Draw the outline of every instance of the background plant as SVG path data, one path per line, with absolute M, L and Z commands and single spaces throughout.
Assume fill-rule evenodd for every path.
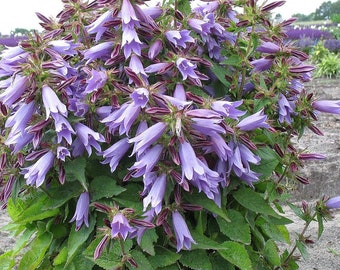
M 310 81 L 313 66 L 306 64 L 307 55 L 285 41 L 285 28 L 295 20 L 272 24 L 269 12 L 285 3 L 280 1 L 258 6 L 255 1 L 211 1 L 192 8 L 189 1 L 164 1 L 162 7 L 147 7 L 143 1 L 96 0 L 90 3 L 74 0 L 62 0 L 66 4 L 55 20 L 38 14 L 45 32 L 35 33 L 16 47 L 5 49 L 1 55 L 0 69 L 1 134 L 1 199 L 13 222 L 6 227 L 18 237 L 16 247 L 0 256 L 0 264 L 6 269 L 12 269 L 19 254 L 18 269 L 292 269 L 298 268 L 293 252 L 296 248 L 303 252 L 307 239 L 302 232 L 293 249 L 279 251 L 277 242 L 291 242 L 286 225 L 292 221 L 283 217 L 287 183 L 298 182 L 308 184 L 309 180 L 299 175 L 299 168 L 310 159 L 323 159 L 324 155 L 295 150 L 292 138 L 303 136 L 306 127 L 318 134 L 323 134 L 314 124 L 317 112 L 340 113 L 339 101 L 319 101 L 305 89 L 304 83 Z M 322 221 L 337 204 L 328 205 L 325 197 L 315 207 L 315 213 L 305 211 L 301 217 L 309 224 L 316 216 L 322 231 Z

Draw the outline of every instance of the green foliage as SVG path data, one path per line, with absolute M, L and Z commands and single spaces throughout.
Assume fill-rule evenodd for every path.
M 316 77 L 323 77 L 334 78 L 338 77 L 338 76 L 340 72 L 340 60 L 339 56 L 333 53 L 330 53 L 326 55 L 317 66 L 317 70 L 315 74 Z

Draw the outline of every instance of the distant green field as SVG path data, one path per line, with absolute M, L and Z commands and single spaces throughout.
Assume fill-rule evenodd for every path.
M 319 20 L 317 21 L 310 21 L 302 22 L 298 21 L 294 23 L 294 25 L 305 26 L 318 25 L 325 24 L 329 24 L 333 22 L 329 20 Z

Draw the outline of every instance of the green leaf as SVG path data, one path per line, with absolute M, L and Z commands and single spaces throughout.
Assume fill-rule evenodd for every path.
M 224 86 L 228 89 L 229 89 L 230 85 L 230 83 L 226 80 L 227 70 L 226 68 L 222 67 L 214 62 L 211 62 L 212 65 L 211 70 L 214 74 Z
M 10 270 L 14 269 L 15 263 L 15 261 L 12 250 L 7 252 L 0 255 L 0 265 L 2 270 Z
M 186 194 L 184 195 L 186 200 L 193 204 L 201 205 L 203 208 L 215 214 L 216 214 L 228 222 L 230 222 L 230 219 L 229 219 L 225 210 L 226 209 L 221 208 L 212 200 L 208 198 L 202 193 L 195 193 L 197 192 L 190 194 Z
M 65 269 L 71 263 L 75 256 L 77 256 L 82 246 L 88 238 L 92 232 L 94 228 L 96 219 L 95 216 L 91 216 L 89 227 L 86 227 L 83 223 L 83 225 L 79 231 L 75 231 L 75 222 L 72 226 L 69 237 L 67 243 L 68 254 L 67 261 L 65 265 Z
M 99 176 L 94 178 L 92 182 L 90 183 L 90 187 L 89 189 L 91 193 L 91 200 L 94 201 L 104 197 L 107 198 L 111 198 L 112 196 L 116 196 L 125 191 L 126 189 L 122 187 L 117 185 L 115 180 L 111 177 L 107 176 Z
M 261 174 L 260 178 L 264 179 L 272 175 L 273 172 L 277 166 L 280 162 L 280 159 L 278 155 L 272 149 L 267 146 L 265 147 L 261 147 L 256 150 L 255 153 L 257 155 L 261 158 L 261 162 L 259 166 L 254 166 L 252 169 L 256 172 L 257 172 Z
M 252 270 L 251 260 L 250 259 L 246 249 L 242 244 L 234 242 L 229 242 L 229 241 L 221 244 L 222 247 L 223 245 L 223 249 L 218 250 L 219 254 L 225 259 L 236 266 L 242 270 Z
M 303 242 L 296 240 L 296 245 L 299 251 L 300 252 L 302 257 L 306 260 L 307 260 L 309 256 L 306 246 Z
M 183 265 L 191 269 L 198 270 L 212 270 L 212 265 L 206 252 L 207 251 L 201 250 L 194 250 L 190 251 L 183 251 L 181 252 L 182 256 L 181 255 L 180 261 Z
M 196 242 L 196 244 L 192 245 L 192 250 L 200 249 L 207 250 L 217 250 L 221 248 L 220 243 L 219 243 L 200 233 L 196 231 L 192 230 L 191 233 L 191 234 L 193 238 Z
M 18 268 L 18 270 L 32 270 L 37 269 L 37 268 L 40 264 L 44 258 L 46 253 L 52 242 L 53 238 L 52 234 L 48 232 L 45 232 L 34 239 L 30 245 L 30 250 L 25 253 L 20 262 Z
M 155 269 L 153 267 L 143 253 L 137 250 L 133 250 L 131 253 L 132 258 L 134 259 L 138 266 L 138 269 L 146 269 L 151 270 Z M 133 267 L 129 267 L 131 266 L 127 264 L 130 270 L 131 269 L 136 269 Z
M 230 218 L 231 222 L 227 222 L 219 217 L 217 217 L 217 221 L 219 225 L 221 231 L 224 235 L 228 236 L 231 240 L 243 243 L 249 245 L 251 241 L 250 227 L 249 226 L 240 212 L 236 211 L 237 210 L 230 209 L 228 212 L 228 217 Z
M 64 246 L 60 251 L 56 257 L 54 258 L 53 262 L 53 266 L 61 265 L 62 264 L 66 262 L 68 253 L 68 250 L 66 246 Z
M 247 187 L 247 188 L 243 187 L 234 193 L 233 195 L 237 202 L 244 207 L 256 213 L 260 213 L 280 218 L 280 216 L 274 211 L 266 200 L 258 193 L 254 191 Z
M 191 13 L 191 8 L 189 0 L 178 0 L 177 3 L 178 7 L 177 5 L 178 10 L 182 12 L 183 14 L 187 15 Z
M 298 207 L 291 203 L 287 202 L 287 204 L 296 215 L 300 218 L 304 220 L 305 220 L 305 215 L 302 210 Z
M 79 157 L 75 159 L 70 161 L 65 162 L 64 169 L 65 167 L 65 172 L 67 181 L 79 181 L 85 189 L 87 189 L 86 176 L 85 177 L 86 159 L 83 157 Z
M 135 183 L 129 183 L 129 187 L 123 192 L 113 199 L 118 203 L 119 206 L 132 208 L 136 210 L 136 212 L 142 212 L 143 210 L 143 206 L 140 201 L 140 196 L 139 194 L 142 189 L 142 188 L 139 184 Z
M 321 213 L 317 212 L 318 229 L 318 239 L 320 238 L 323 232 L 324 228 L 323 222 L 323 218 Z
M 18 199 L 17 203 L 15 206 L 8 202 L 10 209 L 17 207 L 17 211 L 12 218 L 15 223 L 21 224 L 25 224 L 30 223 L 33 221 L 42 220 L 49 217 L 56 216 L 59 212 L 58 208 L 55 209 L 43 210 L 46 204 L 49 202 L 50 198 L 43 192 L 39 191 L 39 192 L 34 193 L 32 199 L 27 200 L 23 201 L 22 199 Z
M 141 240 L 140 246 L 143 251 L 153 256 L 155 255 L 154 244 L 157 241 L 158 237 L 158 236 L 155 229 L 148 229 L 150 230 L 146 230 Z
M 224 61 L 221 63 L 229 66 L 241 67 L 242 65 L 242 59 L 239 57 L 240 56 L 235 54 L 230 56 Z
M 108 250 L 104 250 L 100 257 L 98 259 L 94 260 L 93 256 L 96 248 L 100 242 L 102 238 L 96 238 L 86 249 L 83 253 L 86 257 L 95 263 L 102 268 L 106 270 L 112 270 L 123 266 L 123 264 L 121 261 L 121 257 L 114 253 L 113 249 Z
M 263 253 L 264 253 L 264 256 L 267 260 L 272 266 L 279 266 L 280 264 L 280 257 L 278 251 L 277 244 L 276 246 L 275 242 L 271 239 L 266 242 Z
M 178 260 L 180 259 L 181 255 L 177 253 L 173 252 L 166 248 L 161 246 L 156 246 L 156 254 L 155 256 L 151 256 L 150 255 L 149 260 L 154 269 L 158 269 L 159 267 L 163 267 L 168 266 L 173 264 Z
M 267 220 L 262 217 L 259 217 L 256 222 L 256 225 L 258 225 L 264 233 L 272 239 L 276 241 L 289 243 L 290 242 L 290 238 L 288 228 L 287 230 L 286 226 L 280 225 L 276 225 L 278 224 L 268 222 Z
M 16 254 L 22 250 L 26 245 L 28 243 L 32 236 L 36 231 L 35 227 L 33 226 L 27 226 L 27 229 L 25 229 L 18 239 L 16 239 L 15 245 L 12 250 L 13 250 L 13 253 Z

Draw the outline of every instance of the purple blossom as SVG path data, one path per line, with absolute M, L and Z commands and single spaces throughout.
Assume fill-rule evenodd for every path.
M 80 123 L 76 123 L 78 124 L 75 124 L 76 135 L 77 135 L 81 143 L 83 144 L 87 151 L 89 156 L 92 154 L 92 147 L 94 147 L 99 153 L 101 150 L 101 148 L 98 142 L 105 142 L 105 140 L 104 136 L 99 133 L 94 131 L 85 125 Z
M 131 97 L 133 101 L 136 106 L 141 106 L 139 107 L 144 108 L 147 104 L 149 100 L 149 91 L 145 88 L 137 88 L 130 94 L 130 98 Z
M 267 70 L 270 69 L 273 63 L 273 59 L 269 58 L 262 58 L 251 61 L 250 63 L 254 68 L 253 72 L 262 72 Z
M 256 50 L 260 52 L 270 54 L 274 54 L 280 51 L 280 47 L 276 44 L 271 42 L 265 42 L 260 46 L 256 49 Z
M 173 30 L 165 32 L 165 35 L 168 40 L 169 41 L 177 47 L 179 47 L 179 46 L 185 49 L 186 47 L 186 43 L 194 43 L 195 41 L 190 35 L 190 31 L 188 30 L 183 30 L 179 31 L 175 30 Z
M 105 26 L 105 23 L 107 23 L 113 20 L 113 14 L 112 10 L 108 10 L 100 16 L 93 22 L 89 25 L 84 28 L 87 30 L 88 34 L 92 34 L 96 33 L 95 41 L 97 42 L 99 41 L 101 37 L 108 28 L 108 26 Z
M 58 113 L 66 117 L 67 117 L 68 113 L 66 106 L 61 102 L 56 94 L 48 85 L 44 85 L 42 88 L 42 97 L 46 112 L 46 119 L 48 119 L 51 113 L 57 114 Z
M 111 173 L 115 171 L 120 161 L 129 149 L 130 145 L 127 138 L 123 138 L 101 153 L 102 155 L 105 159 L 102 163 L 103 164 L 109 164 L 111 169 Z
M 317 100 L 312 102 L 312 106 L 314 109 L 319 111 L 322 112 L 336 114 L 340 114 L 340 100 Z
M 12 127 L 9 137 L 19 132 L 23 132 L 32 116 L 34 111 L 35 111 L 35 104 L 33 100 L 32 102 L 28 103 L 22 103 L 18 105 L 19 108 L 9 117 L 8 118 L 5 123 L 5 128 Z
M 1 102 L 9 107 L 19 99 L 25 91 L 27 87 L 29 78 L 24 76 L 18 75 L 16 75 L 13 80 L 11 84 L 6 88 L 4 92 L 0 94 L 0 100 Z
M 101 122 L 106 124 L 109 128 L 109 130 L 112 134 L 117 130 L 115 129 L 119 128 L 119 133 L 120 135 L 125 134 L 123 133 L 128 134 L 132 125 L 138 116 L 141 109 L 139 105 L 138 107 L 134 102 L 129 102 L 131 103 L 124 103 L 120 108 L 116 110 L 111 113 L 101 121 Z
M 279 122 L 282 123 L 285 121 L 286 122 L 289 124 L 291 124 L 291 115 L 295 113 L 294 108 L 295 110 L 295 105 L 293 102 L 289 102 L 283 94 L 280 94 L 278 102 L 279 108 Z
M 162 207 L 162 203 L 165 192 L 166 186 L 166 173 L 165 175 L 164 173 L 159 176 L 155 178 L 152 184 L 152 186 L 147 196 L 143 199 L 143 203 L 144 211 L 146 211 L 146 208 L 150 205 L 154 210 L 156 214 L 160 213 Z M 149 175 L 145 176 L 148 177 L 148 176 Z
M 189 142 L 185 141 L 181 143 L 180 144 L 179 149 L 179 153 L 182 169 L 182 182 L 185 176 L 187 180 L 192 180 L 194 175 L 194 172 L 199 175 L 203 175 L 204 173 L 204 169 L 199 162 L 194 150 Z
M 237 126 L 240 130 L 244 131 L 248 131 L 253 130 L 257 128 L 270 128 L 270 125 L 266 122 L 267 118 L 267 115 L 265 115 L 263 109 L 256 113 L 245 118 L 238 123 Z
M 90 200 L 89 193 L 87 192 L 83 192 L 79 197 L 78 201 L 77 202 L 76 209 L 74 215 L 70 221 L 71 222 L 76 221 L 76 231 L 80 230 L 81 227 L 84 222 L 87 228 L 88 226 L 89 228 L 89 220 L 88 222 L 89 214 L 89 208 Z
M 129 0 L 123 0 L 122 3 L 121 10 L 121 14 L 122 22 L 125 24 L 130 24 L 136 22 L 138 22 L 138 19 L 135 12 L 134 8 Z
M 221 114 L 222 116 L 231 118 L 236 120 L 239 118 L 238 117 L 242 116 L 247 112 L 236 109 L 236 108 L 240 106 L 243 102 L 242 100 L 233 102 L 229 101 L 217 100 L 219 101 L 216 101 L 212 102 L 211 107 L 213 110 Z
M 148 55 L 149 59 L 153 60 L 154 58 L 158 56 L 158 54 L 162 51 L 163 47 L 162 40 L 158 39 L 156 39 L 150 47 L 148 53 Z
M 177 211 L 172 212 L 172 218 L 174 231 L 176 236 L 177 244 L 177 252 L 184 248 L 188 250 L 192 249 L 191 248 L 191 243 L 197 244 L 196 243 L 193 239 L 185 221 L 181 214 Z
M 176 64 L 178 69 L 182 75 L 183 76 L 183 80 L 185 80 L 189 77 L 194 78 L 192 79 L 197 79 L 200 77 L 196 74 L 195 69 L 198 67 L 196 66 L 198 65 L 194 64 L 187 59 L 181 57 L 177 59 Z
M 48 152 L 38 159 L 35 164 L 25 168 L 23 168 L 21 174 L 23 174 L 27 185 L 36 185 L 36 187 L 38 187 L 42 185 L 48 172 L 53 165 L 55 156 L 54 155 L 51 151 L 48 151 Z
M 130 139 L 129 138 L 129 143 L 134 143 L 134 147 L 131 155 L 135 154 L 136 152 L 139 156 L 140 155 L 149 147 L 161 137 L 165 131 L 167 127 L 167 123 L 159 122 L 154 125 L 150 127 L 135 137 Z
M 86 81 L 87 83 L 87 85 L 85 89 L 84 94 L 88 94 L 96 91 L 101 88 L 106 84 L 107 78 L 107 72 L 102 70 L 98 71 L 94 69 L 92 69 L 91 73 L 91 77 Z
M 132 233 L 134 230 L 130 225 L 126 217 L 121 213 L 117 213 L 113 218 L 112 222 L 111 223 L 111 234 L 112 238 L 117 237 L 122 237 L 125 241 L 129 233 Z
M 140 156 L 138 156 L 138 160 L 134 163 L 132 167 L 129 168 L 130 171 L 136 171 L 131 175 L 136 178 L 141 176 L 150 173 L 159 160 L 163 150 L 163 146 L 162 146 L 158 144 L 147 150 Z
M 146 81 L 147 77 L 147 73 L 146 75 L 144 68 L 140 59 L 137 55 L 133 54 L 132 53 L 130 61 L 129 66 L 134 73 L 138 75 L 145 81 Z M 133 81 L 130 77 L 129 83 L 131 83 Z
M 209 146 L 205 146 L 204 148 L 207 154 L 208 153 L 215 152 L 218 157 L 222 160 L 226 161 L 228 158 L 232 156 L 230 147 L 227 145 L 225 139 L 219 134 L 217 132 L 211 131 L 209 134 L 210 144 Z
M 74 55 L 77 53 L 76 49 L 79 45 L 78 44 L 74 44 L 72 41 L 66 40 L 53 40 L 49 42 L 48 41 L 48 45 L 52 47 L 50 48 L 60 54 L 69 55 Z
M 331 198 L 327 200 L 325 204 L 326 206 L 327 207 L 331 209 L 333 209 L 340 208 L 340 196 L 336 196 L 336 197 Z
M 55 130 L 57 134 L 57 142 L 60 143 L 61 143 L 63 137 L 67 142 L 67 143 L 71 145 L 72 143 L 72 134 L 76 134 L 75 132 L 68 121 L 61 115 L 59 114 L 52 114 L 52 116 L 54 120 L 55 126 Z
M 114 44 L 114 42 L 112 41 L 107 41 L 102 43 L 101 43 L 92 47 L 91 48 L 84 51 L 84 59 L 88 59 L 87 64 L 99 58 L 103 58 L 103 60 L 107 60 L 109 57 L 113 48 Z
M 70 152 L 67 148 L 62 146 L 58 146 L 57 151 L 57 158 L 63 161 L 65 161 L 66 156 L 71 156 L 70 153 Z

